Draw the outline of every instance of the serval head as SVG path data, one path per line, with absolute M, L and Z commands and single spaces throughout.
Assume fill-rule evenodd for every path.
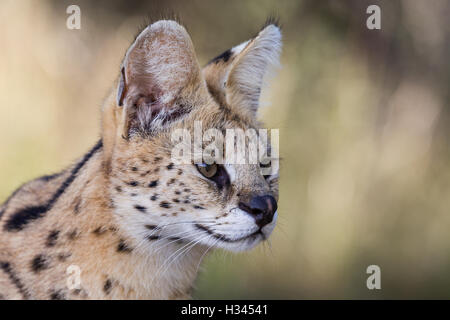
M 227 134 L 231 129 L 246 133 L 252 130 L 259 136 L 261 125 L 257 120 L 260 94 L 266 73 L 278 62 L 281 49 L 281 32 L 276 23 L 269 23 L 253 38 L 228 50 L 212 60 L 202 70 L 199 66 L 191 39 L 184 27 L 174 21 L 162 20 L 148 26 L 137 37 L 126 53 L 117 82 L 102 111 L 103 137 L 109 183 L 109 195 L 119 224 L 136 242 L 143 243 L 147 240 L 162 240 L 238 251 L 252 248 L 271 234 L 277 219 L 278 175 L 272 164 L 276 159 L 259 157 L 257 162 L 218 161 L 218 155 L 226 154 L 237 145 L 234 137 L 230 146 L 223 147 L 225 139 L 212 139 L 211 135 Z M 266 155 L 272 153 L 269 144 L 259 143 Z M 201 156 L 203 151 L 215 149 L 207 160 Z M 195 135 L 200 136 L 200 143 L 190 141 Z M 251 143 L 248 134 L 244 140 L 244 147 Z M 184 152 L 182 162 L 177 154 L 180 149 Z

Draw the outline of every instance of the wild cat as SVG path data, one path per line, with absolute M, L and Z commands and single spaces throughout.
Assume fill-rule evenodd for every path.
M 281 32 L 276 23 L 269 23 L 253 38 L 221 54 L 201 69 L 198 63 L 192 42 L 184 27 L 174 21 L 162 20 L 146 26 L 126 52 L 118 77 L 102 108 L 101 140 L 72 166 L 59 173 L 38 178 L 25 184 L 13 193 L 0 208 L 0 296 L 5 299 L 188 299 L 201 261 L 210 248 L 222 248 L 234 251 L 250 249 L 268 237 L 275 226 L 278 194 L 278 174 L 262 175 L 259 164 L 216 164 L 174 163 L 171 153 L 174 143 L 171 135 L 176 129 L 193 130 L 195 121 L 201 121 L 203 129 L 260 128 L 257 116 L 261 86 L 268 69 L 278 62 L 281 49 Z

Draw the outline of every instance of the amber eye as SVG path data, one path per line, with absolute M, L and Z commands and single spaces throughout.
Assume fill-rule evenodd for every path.
M 209 179 L 213 178 L 217 173 L 218 171 L 218 165 L 216 164 L 210 164 L 212 165 L 204 164 L 198 164 L 197 167 L 198 171 L 204 176 Z

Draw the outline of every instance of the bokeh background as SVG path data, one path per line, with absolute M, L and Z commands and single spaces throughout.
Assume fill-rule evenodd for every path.
M 200 63 L 204 64 L 214 56 L 254 35 L 269 15 L 277 14 L 283 26 L 284 44 L 282 67 L 263 94 L 261 116 L 269 128 L 280 128 L 281 176 L 279 212 L 279 224 L 271 239 L 271 243 L 244 254 L 231 254 L 220 251 L 209 256 L 196 284 L 195 298 L 356 299 L 405 298 L 450 298 L 450 108 L 449 104 L 450 56 L 450 0 L 335 1 L 180 1 L 65 1 L 1 0 L 0 8 L 0 202 L 18 186 L 29 179 L 64 168 L 93 145 L 99 136 L 100 106 L 118 72 L 121 59 L 140 27 L 149 17 L 153 19 L 176 13 L 187 27 L 195 44 Z M 80 5 L 82 14 L 81 30 L 67 30 L 65 9 L 71 4 Z M 366 29 L 366 8 L 370 3 L 381 6 L 382 30 Z M 366 268 L 373 263 L 381 267 L 381 290 L 368 290 Z

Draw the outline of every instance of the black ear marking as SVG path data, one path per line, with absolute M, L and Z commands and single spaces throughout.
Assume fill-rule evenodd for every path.
M 123 106 L 123 100 L 125 96 L 126 92 L 125 77 L 125 71 L 124 67 L 122 67 L 121 72 L 121 76 L 120 76 L 118 89 L 117 96 L 117 105 L 119 106 Z
M 230 58 L 232 56 L 232 52 L 231 49 L 228 49 L 208 62 L 207 65 L 214 63 L 216 64 L 222 61 L 226 63 Z

